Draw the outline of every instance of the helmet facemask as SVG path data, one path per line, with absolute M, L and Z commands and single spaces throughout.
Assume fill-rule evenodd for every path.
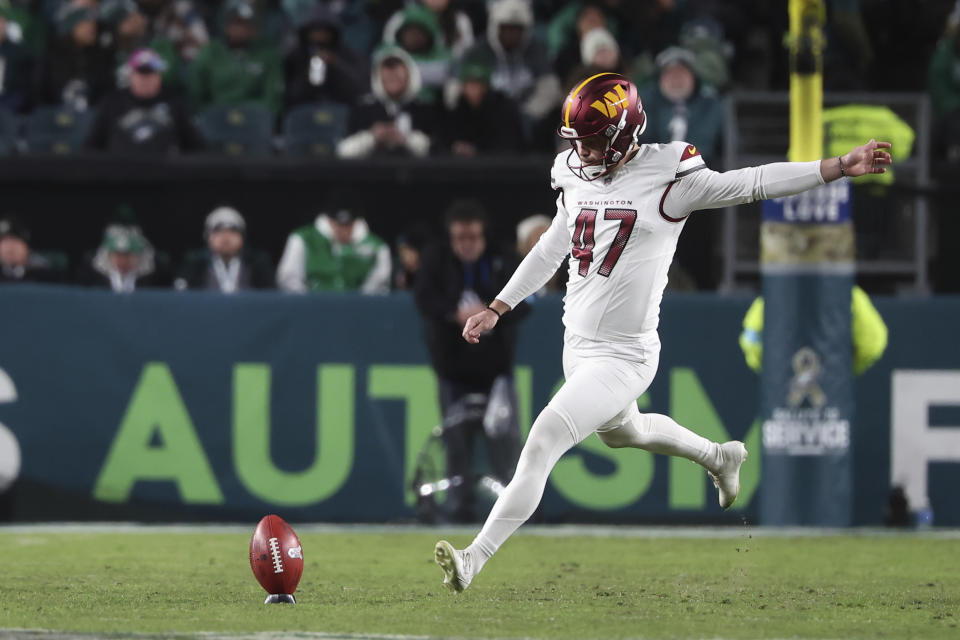
M 568 168 L 579 178 L 585 181 L 590 182 L 606 176 L 615 169 L 619 162 L 628 155 L 638 143 L 638 139 L 646 127 L 646 120 L 645 113 L 641 110 L 640 114 L 641 124 L 634 126 L 629 135 L 625 135 L 625 130 L 627 126 L 627 109 L 621 112 L 620 120 L 616 125 L 608 124 L 603 131 L 587 135 L 578 135 L 577 131 L 569 127 L 560 127 L 559 136 L 570 141 L 571 149 L 566 160 Z M 602 138 L 606 141 L 602 161 L 598 164 L 584 164 L 580 159 L 577 143 L 590 138 Z M 580 163 L 575 165 L 575 159 Z
M 579 178 L 589 182 L 608 175 L 619 165 L 638 144 L 638 138 L 646 127 L 646 117 L 635 85 L 627 78 L 619 74 L 605 72 L 590 77 L 579 84 L 571 91 L 564 103 L 561 114 L 562 126 L 557 130 L 560 137 L 570 141 L 573 148 L 567 158 L 568 168 Z M 603 150 L 600 162 L 588 165 L 583 163 L 577 150 L 577 142 L 596 138 L 599 143 L 596 147 Z

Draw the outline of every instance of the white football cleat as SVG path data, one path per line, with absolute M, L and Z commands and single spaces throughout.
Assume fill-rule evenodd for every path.
M 719 469 L 716 473 L 708 472 L 719 492 L 719 503 L 722 508 L 726 509 L 733 505 L 739 493 L 740 487 L 740 467 L 749 455 L 743 443 L 739 441 L 730 441 L 719 445 L 721 461 Z
M 461 592 L 469 586 L 473 578 L 472 559 L 468 554 L 460 550 L 456 550 L 448 541 L 442 540 L 435 545 L 435 560 L 444 572 L 444 585 L 455 592 Z

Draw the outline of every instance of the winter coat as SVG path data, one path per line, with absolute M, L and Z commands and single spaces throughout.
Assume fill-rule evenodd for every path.
M 456 383 L 489 387 L 497 376 L 512 374 L 517 336 L 517 323 L 529 309 L 524 302 L 502 318 L 492 332 L 476 344 L 467 343 L 462 336 L 462 325 L 457 321 L 456 314 L 459 302 L 465 290 L 470 289 L 484 303 L 492 301 L 506 283 L 517 265 L 515 258 L 502 256 L 489 250 L 474 264 L 466 265 L 458 259 L 447 244 L 432 247 L 425 251 L 415 286 L 414 298 L 423 321 L 424 335 L 432 363 L 439 378 Z
M 371 92 L 362 98 L 357 106 L 351 110 L 348 122 L 348 135 L 338 144 L 337 153 L 340 157 L 353 158 L 369 157 L 375 152 L 390 152 L 421 157 L 428 155 L 431 144 L 430 136 L 433 132 L 438 116 L 436 107 L 416 101 L 421 82 L 417 66 L 406 52 L 398 47 L 387 47 L 378 51 L 374 56 L 371 78 Z M 406 92 L 395 100 L 386 95 L 379 73 L 380 64 L 389 57 L 400 58 L 409 69 L 409 82 Z M 377 122 L 393 122 L 406 136 L 406 144 L 399 148 L 390 150 L 378 147 L 371 129 Z
M 197 55 L 191 66 L 188 79 L 188 93 L 191 105 L 197 111 L 213 105 L 256 102 L 265 106 L 275 113 L 279 112 L 283 98 L 283 73 L 281 61 L 274 48 L 255 45 L 241 49 L 231 49 L 223 40 L 214 40 L 207 44 Z
M 338 17 L 322 5 L 317 5 L 301 24 L 298 31 L 298 45 L 284 58 L 286 102 L 287 106 L 328 101 L 351 105 L 355 104 L 366 91 L 362 79 L 366 74 L 366 65 L 354 51 L 343 42 L 341 26 Z M 309 40 L 307 36 L 309 30 L 321 24 L 336 34 L 333 50 L 323 56 Z
M 116 91 L 105 99 L 99 109 L 87 141 L 88 148 L 128 154 L 165 154 L 173 152 L 194 151 L 202 148 L 204 142 L 193 124 L 189 113 L 181 100 L 167 96 L 163 93 L 152 99 L 138 99 L 127 89 Z

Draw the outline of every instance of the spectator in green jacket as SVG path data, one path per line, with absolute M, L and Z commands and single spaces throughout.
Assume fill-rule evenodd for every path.
M 258 45 L 257 40 L 259 28 L 254 7 L 248 0 L 231 0 L 224 29 L 225 37 L 208 43 L 197 55 L 191 66 L 188 81 L 188 92 L 193 108 L 199 110 L 219 104 L 259 103 L 276 113 L 280 110 L 283 98 L 283 72 L 281 60 L 275 47 Z
M 678 47 L 670 47 L 659 54 L 656 60 L 659 73 L 655 82 L 640 90 L 647 119 L 647 128 L 640 138 L 640 143 L 666 143 L 677 140 L 684 140 L 694 145 L 707 162 L 719 160 L 723 128 L 723 105 L 711 87 L 702 83 L 696 73 L 694 53 L 689 50 Z
M 450 79 L 452 68 L 452 57 L 444 42 L 443 34 L 435 14 L 423 5 L 411 5 L 402 10 L 396 29 L 393 33 L 387 32 L 384 39 L 385 44 L 395 44 L 407 52 L 418 66 L 422 84 L 417 99 L 422 102 L 433 103 L 437 101 L 446 82 Z
M 887 346 L 888 330 L 882 318 L 866 293 L 858 286 L 854 286 L 851 293 L 851 303 L 853 358 L 853 369 L 855 374 L 860 375 L 882 356 Z M 743 331 L 740 336 L 739 343 L 748 366 L 758 374 L 762 367 L 762 338 L 764 318 L 764 302 L 761 296 L 754 300 L 743 320 Z
M 389 247 L 383 240 L 371 232 L 365 221 L 349 209 L 341 209 L 332 215 L 320 214 L 313 225 L 302 227 L 294 231 L 289 237 L 277 271 L 277 283 L 280 289 L 294 293 L 304 293 L 310 291 L 357 291 L 367 294 L 387 293 L 390 287 L 391 259 Z

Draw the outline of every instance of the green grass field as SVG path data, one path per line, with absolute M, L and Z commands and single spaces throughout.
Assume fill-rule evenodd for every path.
M 960 638 L 960 536 L 879 535 L 771 536 L 747 529 L 721 537 L 691 538 L 685 530 L 656 537 L 519 535 L 511 539 L 466 592 L 455 596 L 441 586 L 441 573 L 431 559 L 437 533 L 426 531 L 315 530 L 300 528 L 306 563 L 296 605 L 262 605 L 265 594 L 254 579 L 246 556 L 250 533 L 194 530 L 98 531 L 82 530 L 56 533 L 49 529 L 0 529 L 0 544 L 5 553 L 0 574 L 0 637 L 20 628 L 95 633 L 189 634 L 204 632 L 239 635 L 265 631 L 299 631 L 380 636 L 594 638 Z M 458 547 L 469 541 L 470 536 L 461 532 L 447 535 Z

